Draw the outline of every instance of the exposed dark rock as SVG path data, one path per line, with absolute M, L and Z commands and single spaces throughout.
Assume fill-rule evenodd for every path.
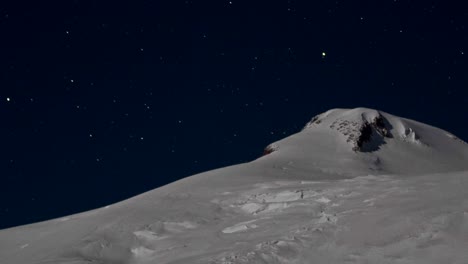
M 313 124 L 313 123 L 318 124 L 322 123 L 321 122 L 321 120 L 320 120 L 318 115 L 314 117 L 313 117 L 311 121 L 309 122 Z
M 276 151 L 277 151 L 277 147 L 273 145 L 269 145 L 264 149 L 262 157 L 263 156 L 265 156 L 270 154 Z
M 355 139 L 355 145 L 353 148 L 354 151 L 366 152 L 370 152 L 379 149 L 380 145 L 386 144 L 384 138 L 391 138 L 392 136 L 390 132 L 391 126 L 387 120 L 380 114 L 370 122 L 366 121 L 360 126 L 357 139 Z
M 387 128 L 389 125 L 388 120 L 387 122 L 383 116 L 379 114 L 379 116 L 375 118 L 371 124 L 376 131 L 381 135 L 384 137 L 386 137 L 391 138 L 392 136 Z
M 307 123 L 305 127 L 302 129 L 306 129 L 310 127 L 315 124 L 317 124 L 317 125 L 321 123 L 322 121 L 320 119 L 320 115 L 316 115 L 318 116 L 314 116 L 311 120 L 311 121 Z
M 362 150 L 364 143 L 368 142 L 371 140 L 373 132 L 373 126 L 370 124 L 366 122 L 365 122 L 360 129 L 360 134 L 356 141 L 356 145 L 353 149 L 354 151 L 358 151 Z

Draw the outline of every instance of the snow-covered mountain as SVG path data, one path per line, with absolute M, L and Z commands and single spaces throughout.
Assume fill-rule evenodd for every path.
M 270 157 L 264 161 L 271 164 L 273 158 L 275 163 L 280 163 L 286 160 L 291 160 L 296 166 L 307 170 L 308 175 L 314 171 L 328 172 L 341 175 L 356 176 L 368 174 L 396 174 L 445 172 L 464 170 L 468 168 L 468 145 L 450 133 L 425 124 L 391 115 L 380 111 L 362 108 L 354 109 L 334 109 L 314 117 L 306 126 L 303 131 L 273 144 L 267 148 L 280 150 L 276 158 Z
M 468 145 L 450 133 L 434 127 L 372 109 L 358 108 L 354 109 L 334 109 L 314 117 L 301 132 L 269 145 L 263 157 L 251 162 L 198 174 L 118 203 L 95 210 L 44 222 L 0 231 L 0 263 L 10 264 L 41 263 L 87 264 L 94 263 L 305 263 L 468 263 Z

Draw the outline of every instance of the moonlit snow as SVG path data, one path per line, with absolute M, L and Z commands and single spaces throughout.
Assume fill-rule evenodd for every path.
M 0 264 L 69 264 L 226 263 L 463 263 L 468 262 L 468 145 L 450 133 L 434 127 L 371 109 L 359 108 L 354 109 L 334 109 L 314 117 L 301 132 L 274 143 L 265 149 L 266 155 L 252 162 L 219 169 L 195 175 L 107 207 L 40 223 L 12 228 L 0 231 Z

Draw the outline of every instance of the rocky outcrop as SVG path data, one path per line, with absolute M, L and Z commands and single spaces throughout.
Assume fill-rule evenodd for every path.
M 356 138 L 355 145 L 353 148 L 354 151 L 372 151 L 378 149 L 378 146 L 384 143 L 383 138 L 390 138 L 392 137 L 386 125 L 386 122 L 383 116 L 379 114 L 379 115 L 370 122 L 366 121 L 362 124 L 359 130 L 359 136 Z
M 270 154 L 278 150 L 278 146 L 274 144 L 271 144 L 269 145 L 264 149 L 262 157 L 263 156 L 265 156 Z
M 374 151 L 378 149 L 380 145 L 385 144 L 384 138 L 391 138 L 392 134 L 390 133 L 391 125 L 379 112 L 375 117 L 371 119 L 366 118 L 365 116 L 361 116 L 358 120 L 338 119 L 333 122 L 329 127 L 338 131 L 346 137 L 346 142 L 352 145 L 352 149 L 355 151 L 365 152 Z

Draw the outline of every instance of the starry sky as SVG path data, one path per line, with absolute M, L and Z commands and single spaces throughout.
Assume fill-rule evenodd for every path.
M 438 126 L 468 141 L 467 111 L 468 95 L 468 9 L 461 2 L 443 1 L 384 0 L 374 1 L 194 1 L 94 1 L 69 0 L 59 1 L 2 1 L 0 9 L 0 229 L 44 220 L 104 206 L 203 171 L 253 160 L 261 155 L 266 145 L 299 131 L 313 116 L 332 108 L 370 107 Z

